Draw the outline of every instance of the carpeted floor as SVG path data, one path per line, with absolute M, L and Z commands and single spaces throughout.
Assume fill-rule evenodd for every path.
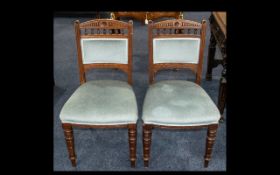
M 126 129 L 74 129 L 75 148 L 77 156 L 77 167 L 73 168 L 69 159 L 68 154 L 59 116 L 60 111 L 63 105 L 79 85 L 77 57 L 76 47 L 73 23 L 76 18 L 83 22 L 92 18 L 73 17 L 69 18 L 55 17 L 54 22 L 54 76 L 55 80 L 54 95 L 54 164 L 54 171 L 226 171 L 226 121 L 220 124 L 211 160 L 208 168 L 203 168 L 203 159 L 205 151 L 206 129 L 200 130 L 170 130 L 154 129 L 152 137 L 150 168 L 144 168 L 142 154 L 143 156 L 141 120 L 138 123 L 137 148 L 137 153 L 136 168 L 130 168 L 128 141 L 128 133 Z M 133 88 L 136 94 L 139 112 L 139 118 L 141 118 L 144 97 L 148 87 L 148 58 L 147 35 L 147 26 L 143 25 L 138 21 L 134 20 L 133 51 Z M 209 94 L 216 104 L 217 102 L 218 90 L 221 71 L 221 65 L 213 70 L 213 81 L 205 81 L 209 40 L 210 36 L 209 26 L 208 25 L 204 58 L 202 86 Z M 87 75 L 87 80 L 102 79 L 116 79 L 126 81 L 126 75 L 120 71 L 114 70 L 92 70 Z M 167 79 L 171 79 L 194 80 L 194 76 L 190 71 L 184 70 L 178 71 L 163 71 L 157 74 L 156 81 Z M 187 19 L 201 21 L 202 17 L 209 18 L 211 12 L 184 12 L 184 18 Z M 217 49 L 216 58 L 221 56 Z

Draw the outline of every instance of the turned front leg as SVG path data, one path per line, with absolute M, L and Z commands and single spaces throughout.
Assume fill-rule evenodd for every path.
M 64 129 L 64 133 L 66 142 L 69 155 L 70 161 L 71 159 L 72 166 L 76 167 L 76 156 L 74 146 L 74 141 L 73 132 L 72 125 L 70 124 L 62 124 L 62 128 Z
M 204 167 L 208 167 L 208 164 L 211 158 L 211 154 L 213 149 L 213 146 L 215 141 L 218 125 L 216 124 L 214 125 L 210 125 L 208 128 L 207 134 L 206 145 L 206 150 L 204 160 Z
M 152 127 L 149 125 L 145 125 L 144 123 L 143 128 L 143 147 L 144 167 L 148 167 L 149 166 L 150 150 L 151 143 L 152 131 Z
M 130 151 L 130 155 L 131 167 L 135 167 L 136 157 L 136 137 L 137 135 L 136 124 L 130 124 L 128 127 L 129 144 Z

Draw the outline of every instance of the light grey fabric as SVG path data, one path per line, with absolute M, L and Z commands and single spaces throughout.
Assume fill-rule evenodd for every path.
M 167 80 L 158 82 L 150 86 L 145 97 L 143 108 L 143 114 L 142 118 L 145 123 L 150 124 L 154 124 L 176 126 L 191 126 L 218 123 L 220 116 L 219 111 L 214 103 L 202 87 L 194 83 L 189 81 L 179 80 Z
M 200 42 L 200 38 L 155 38 L 157 39 L 153 39 L 153 57 L 154 63 L 192 63 L 197 64 L 198 62 L 199 54 Z
M 127 64 L 128 62 L 128 40 L 124 38 L 85 38 L 81 40 L 82 56 L 84 65 L 85 64 L 96 63 L 112 63 Z
M 60 118 L 63 123 L 74 123 L 78 124 L 101 125 L 108 125 L 121 124 L 136 123 L 138 117 L 136 98 L 132 88 L 128 83 L 122 81 L 114 80 L 95 80 L 93 81 L 89 81 L 79 87 L 68 100 L 64 105 L 62 109 L 60 114 Z

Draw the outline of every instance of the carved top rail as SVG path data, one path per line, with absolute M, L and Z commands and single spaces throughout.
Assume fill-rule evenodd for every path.
M 148 22 L 150 23 L 152 30 L 152 36 L 155 37 L 162 37 L 160 36 L 169 37 L 174 37 L 176 34 L 176 37 L 194 37 L 199 38 L 201 35 L 202 24 L 194 21 L 186 20 L 182 19 L 178 19 L 176 20 L 168 20 L 155 23 L 154 23 L 151 21 Z
M 132 27 L 133 23 L 131 19 L 128 23 L 116 20 L 110 19 L 95 19 L 93 20 L 88 21 L 81 23 L 79 23 L 80 34 L 81 38 L 96 37 L 108 37 L 109 34 L 111 38 L 112 37 L 128 37 L 129 33 L 129 29 L 131 29 L 130 34 L 132 34 Z
M 196 22 L 182 19 L 178 19 L 176 20 L 167 20 L 159 22 L 153 24 L 153 28 L 174 28 L 174 27 L 182 29 L 188 29 L 186 28 L 193 29 L 201 29 L 201 23 Z
M 113 29 L 120 29 L 127 28 L 128 26 L 128 24 L 124 22 L 111 19 L 97 19 L 93 20 L 87 21 L 83 23 L 80 23 L 80 27 L 81 29 L 90 28 L 96 28 Z

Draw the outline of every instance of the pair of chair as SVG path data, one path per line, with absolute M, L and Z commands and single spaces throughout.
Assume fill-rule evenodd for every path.
M 74 148 L 73 127 L 92 128 L 128 128 L 128 133 L 131 167 L 135 167 L 136 157 L 136 138 L 137 133 L 136 126 L 138 118 L 137 102 L 132 87 L 132 47 L 133 25 L 132 21 L 126 22 L 110 19 L 97 19 L 81 23 L 75 20 L 75 27 L 79 69 L 80 73 L 80 86 L 73 94 L 64 105 L 60 114 L 70 159 L 72 163 L 72 166 L 76 166 L 76 156 Z M 202 23 L 181 19 L 175 20 L 168 20 L 155 23 L 149 21 L 148 29 L 149 39 L 149 78 L 150 86 L 146 94 L 143 107 L 143 148 L 144 166 L 148 167 L 149 163 L 152 129 L 157 128 L 177 129 L 208 128 L 206 143 L 205 161 L 204 166 L 207 167 L 210 159 L 218 125 L 220 114 L 215 104 L 204 90 L 199 85 L 201 80 L 203 56 L 205 42 L 206 26 L 206 21 L 202 19 Z M 196 73 L 196 83 L 183 80 L 170 80 L 153 83 L 156 72 L 162 69 L 187 68 Z M 102 80 L 86 81 L 85 73 L 92 68 L 116 68 L 126 72 L 128 78 L 127 82 L 115 80 Z

